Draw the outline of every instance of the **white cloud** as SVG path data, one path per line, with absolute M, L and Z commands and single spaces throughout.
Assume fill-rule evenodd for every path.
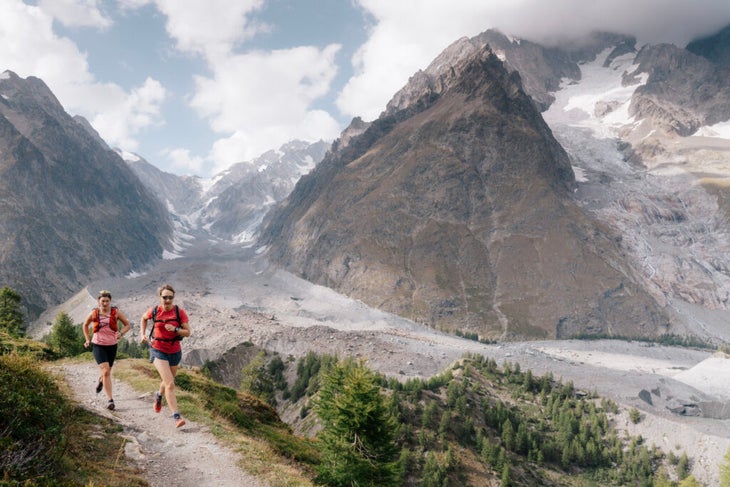
M 36 76 L 42 79 L 51 86 L 57 96 L 63 98 L 60 87 L 65 87 L 74 82 L 88 83 L 91 78 L 85 57 L 71 41 L 55 35 L 52 28 L 53 18 L 37 7 L 26 5 L 18 0 L 0 0 L 0 58 L 3 63 L 3 69 L 10 69 L 21 77 Z
M 107 24 L 91 11 L 85 18 L 73 6 L 87 8 L 95 6 L 94 2 L 82 0 L 78 2 L 42 2 L 40 6 L 27 5 L 18 0 L 0 0 L 0 58 L 3 63 L 2 69 L 10 69 L 22 77 L 37 76 L 47 84 L 67 112 L 87 118 L 99 133 L 109 144 L 133 150 L 138 146 L 133 136 L 144 128 L 160 122 L 159 117 L 160 106 L 165 96 L 164 89 L 156 80 L 146 79 L 142 85 L 127 92 L 116 84 L 98 82 L 90 71 L 85 55 L 69 39 L 55 35 L 53 28 L 54 15 L 61 15 L 59 6 L 65 6 L 64 21 L 77 25 L 92 25 L 103 28 Z
M 166 96 L 166 92 L 163 86 L 156 80 L 147 78 L 142 85 L 132 90 L 128 93 L 123 92 L 117 85 L 109 84 L 99 84 L 83 87 L 83 94 L 86 98 L 87 102 L 92 103 L 96 111 L 91 117 L 90 122 L 106 141 L 113 145 L 129 150 L 134 151 L 138 149 L 138 143 L 135 136 L 143 129 L 162 123 L 160 116 L 160 108 Z
M 189 174 L 191 175 L 200 174 L 206 161 L 201 157 L 191 155 L 189 150 L 181 148 L 177 148 L 168 151 L 162 155 L 168 159 L 171 163 L 172 167 L 171 169 L 177 174 Z
M 460 37 L 476 35 L 490 26 L 490 13 L 511 4 L 512 0 L 486 2 L 479 0 L 453 0 L 446 5 L 442 0 L 401 0 L 394 2 L 387 0 L 360 0 L 359 4 L 369 12 L 376 20 L 367 42 L 358 50 L 353 60 L 355 75 L 351 78 L 338 96 L 337 105 L 342 112 L 350 116 L 361 116 L 368 121 L 376 118 L 384 109 L 391 96 L 404 86 L 410 76 L 420 69 L 424 69 L 442 50 Z
M 166 29 L 171 38 L 176 40 L 178 48 L 182 51 L 199 53 L 209 58 L 225 57 L 237 44 L 251 37 L 260 29 L 264 30 L 265 26 L 251 25 L 248 21 L 247 15 L 260 8 L 264 4 L 264 0 L 239 0 L 235 1 L 225 0 L 153 0 L 158 9 L 167 16 Z
M 261 51 L 231 56 L 213 66 L 214 74 L 212 78 L 196 77 L 196 92 L 190 104 L 203 117 L 208 120 L 213 130 L 227 136 L 215 144 L 210 157 L 220 166 L 248 160 L 270 149 L 295 138 L 304 139 L 308 134 L 315 140 L 322 138 L 335 138 L 342 129 L 329 113 L 311 109 L 313 102 L 326 94 L 336 73 L 335 55 L 341 46 L 331 45 L 321 49 L 310 47 L 303 47 L 265 52 Z
M 111 20 L 106 17 L 99 9 L 97 0 L 40 0 L 38 3 L 42 11 L 51 16 L 66 26 L 71 27 L 89 27 L 106 28 L 112 25 Z
M 249 16 L 263 6 L 263 0 L 201 2 L 194 0 L 152 0 L 158 9 L 167 16 L 166 29 L 180 51 L 201 55 L 211 70 L 211 76 L 193 75 L 196 90 L 189 98 L 190 105 L 221 138 L 214 143 L 207 158 L 215 173 L 234 163 L 253 159 L 265 151 L 296 138 L 305 140 L 334 139 L 343 129 L 329 113 L 311 108 L 315 102 L 329 93 L 332 82 L 337 72 L 335 57 L 341 46 L 332 45 L 321 48 L 302 46 L 278 50 L 237 52 L 242 43 L 256 34 L 267 31 L 267 26 L 250 21 Z M 203 167 L 200 158 L 193 158 L 183 163 L 184 157 L 173 162 L 177 166 L 186 165 L 192 169 Z M 168 157 L 187 153 L 182 149 L 168 151 Z M 139 0 L 131 0 L 138 6 L 144 4 Z

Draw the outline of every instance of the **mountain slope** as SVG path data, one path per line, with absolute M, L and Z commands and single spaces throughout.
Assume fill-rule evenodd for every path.
M 67 114 L 44 83 L 36 78 L 22 79 L 7 70 L 0 77 L 0 234 L 0 283 L 11 286 L 23 296 L 31 316 L 67 298 L 94 278 L 124 275 L 143 266 L 160 255 L 170 232 L 169 219 L 164 209 L 144 187 L 119 157 Z
M 607 228 L 593 222 L 570 199 L 575 184 L 567 155 L 554 139 L 530 98 L 523 93 L 518 75 L 510 74 L 487 48 L 465 58 L 442 77 L 437 90 L 423 90 L 402 108 L 384 115 L 344 148 L 326 158 L 314 172 L 300 181 L 290 196 L 266 223 L 260 242 L 269 246 L 269 258 L 311 281 L 328 286 L 377 307 L 439 328 L 464 330 L 487 338 L 562 337 L 585 332 L 651 336 L 663 330 L 668 321 L 653 299 L 641 289 Z

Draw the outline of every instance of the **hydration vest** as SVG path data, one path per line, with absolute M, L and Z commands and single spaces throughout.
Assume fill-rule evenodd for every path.
M 112 306 L 110 311 L 109 320 L 109 326 L 114 332 L 118 331 L 117 318 L 117 307 Z M 92 329 L 95 334 L 99 330 L 100 326 L 100 320 L 99 307 L 93 309 L 93 314 L 92 319 L 93 327 Z

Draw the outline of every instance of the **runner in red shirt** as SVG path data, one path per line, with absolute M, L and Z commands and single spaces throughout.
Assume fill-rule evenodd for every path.
M 181 343 L 182 338 L 191 336 L 191 331 L 186 312 L 181 308 L 173 303 L 175 292 L 174 288 L 168 284 L 164 284 L 158 291 L 160 298 L 160 305 L 150 308 L 142 315 L 140 323 L 141 343 L 149 342 L 150 350 L 150 360 L 154 365 L 162 379 L 159 390 L 155 392 L 154 411 L 160 413 L 162 406 L 162 397 L 164 396 L 172 412 L 175 423 L 178 428 L 184 425 L 185 421 L 181 416 L 178 410 L 175 392 L 175 384 L 174 380 L 182 358 Z M 148 320 L 153 320 L 151 334 L 147 333 Z

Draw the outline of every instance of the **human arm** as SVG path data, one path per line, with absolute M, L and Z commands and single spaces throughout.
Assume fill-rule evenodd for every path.
M 141 343 L 145 343 L 148 339 L 146 330 L 148 321 L 148 317 L 149 311 L 146 311 L 142 316 L 140 320 L 140 341 Z
M 89 347 L 90 343 L 89 326 L 91 322 L 93 317 L 93 313 L 90 313 L 86 318 L 82 325 L 82 329 L 85 339 L 84 347 L 87 348 Z
M 187 313 L 181 308 L 178 308 L 179 315 L 177 317 L 179 320 L 179 324 L 173 324 L 167 323 L 164 328 L 169 332 L 173 332 L 180 337 L 191 337 L 191 330 Z
M 189 323 L 185 321 L 178 326 L 171 324 L 166 324 L 165 326 L 168 331 L 174 332 L 178 335 L 182 337 L 187 337 L 191 336 L 191 331 Z
M 120 338 L 131 330 L 131 324 L 125 315 L 119 310 L 118 309 L 117 316 L 118 321 L 121 321 L 123 325 L 124 325 L 122 329 L 117 332 L 118 334 L 117 338 L 119 339 Z

